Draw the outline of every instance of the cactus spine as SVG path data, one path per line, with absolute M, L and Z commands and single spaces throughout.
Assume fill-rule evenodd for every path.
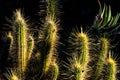
M 16 75 L 15 72 L 11 70 L 7 70 L 9 71 L 5 74 L 4 74 L 7 79 L 8 80 L 19 80 L 18 75 L 17 77 L 17 73 Z
M 19 80 L 19 79 L 13 72 L 10 79 L 11 80 Z

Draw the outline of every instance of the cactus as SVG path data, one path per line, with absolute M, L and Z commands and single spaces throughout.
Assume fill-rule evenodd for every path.
M 70 66 L 67 68 L 72 68 L 73 66 L 73 70 L 70 71 L 74 73 L 73 77 L 74 76 L 73 78 L 76 80 L 81 80 L 85 79 L 85 74 L 87 73 L 88 69 L 88 64 L 90 60 L 89 56 L 90 58 L 89 51 L 89 44 L 90 46 L 89 38 L 86 32 L 85 34 L 82 29 L 81 27 L 81 32 L 77 31 L 77 29 L 74 33 L 73 31 L 69 39 L 70 50 L 73 50 L 71 52 L 73 56 L 72 57 L 70 61 L 69 59 L 70 63 L 71 64 L 65 66 Z
M 27 42 L 27 25 L 22 16 L 21 17 L 21 12 L 20 11 L 16 11 L 15 16 L 15 25 L 14 25 L 16 28 L 17 36 L 18 42 L 17 40 L 18 44 L 17 42 L 18 46 L 18 64 L 20 72 L 21 73 L 22 73 L 26 70 L 27 62 L 27 47 L 28 49 Z
M 5 75 L 8 80 L 19 80 L 18 75 L 12 70 L 8 70 L 8 74 L 7 72 Z
M 107 68 L 108 72 L 106 80 L 117 80 L 116 77 L 117 70 L 116 72 L 117 68 L 117 65 L 115 60 L 110 56 L 109 57 L 107 60 Z
M 15 14 L 14 25 L 13 23 L 14 29 L 14 33 L 15 31 L 13 38 L 9 32 L 8 37 L 11 38 L 11 45 L 14 44 L 18 45 L 16 47 L 18 55 L 18 69 L 17 67 L 18 72 L 22 75 L 20 76 L 23 77 L 24 73 L 26 70 L 29 59 L 30 61 L 31 56 L 34 46 L 34 40 L 32 36 L 29 36 L 29 38 L 26 36 L 31 34 L 28 34 L 28 28 L 27 30 L 28 24 L 27 26 L 26 22 L 21 14 L 21 11 L 20 10 L 16 10 Z M 13 40 L 17 40 L 13 42 L 12 43 Z M 10 46 L 11 49 L 13 46 Z
M 45 39 L 46 41 L 45 46 L 46 44 L 45 49 L 46 47 L 47 51 L 43 51 L 45 52 L 41 54 L 45 54 L 44 64 L 43 71 L 44 72 L 46 73 L 48 70 L 50 66 L 53 56 L 55 53 L 56 44 L 58 40 L 57 31 L 57 27 L 56 23 L 52 20 L 51 19 L 46 22 L 48 23 L 45 31 L 46 32 L 45 35 L 46 33 Z
M 82 76 L 83 74 L 81 65 L 76 61 L 74 65 L 75 69 L 75 80 L 83 80 Z
M 95 75 L 93 80 L 98 80 L 103 68 L 103 64 L 105 63 L 105 59 L 107 58 L 108 50 L 109 43 L 107 39 L 105 38 L 101 38 L 100 41 L 100 51 L 98 57 L 99 55 L 98 60 L 96 63 L 97 64 L 96 67 L 94 75 Z
M 118 14 L 114 17 L 112 17 L 111 11 L 111 7 L 106 5 L 104 5 L 103 10 L 99 1 L 98 1 L 100 8 L 99 14 L 97 15 L 95 20 L 93 24 L 90 29 L 90 33 L 93 37 L 90 36 L 81 29 L 80 31 L 79 28 L 70 34 L 69 41 L 67 38 L 68 45 L 66 45 L 67 51 L 66 49 L 67 56 L 66 54 L 67 59 L 61 61 L 61 58 L 59 58 L 59 55 L 64 55 L 58 51 L 59 37 L 58 33 L 59 29 L 58 20 L 57 15 L 58 17 L 57 10 L 58 12 L 57 4 L 57 0 L 46 0 L 47 5 L 46 14 L 45 20 L 43 26 L 40 27 L 40 30 L 38 30 L 38 36 L 34 37 L 33 38 L 34 32 L 32 36 L 29 30 L 30 30 L 30 28 L 22 14 L 20 10 L 16 10 L 14 14 L 14 19 L 12 23 L 13 28 L 13 32 L 8 32 L 7 37 L 9 41 L 10 39 L 10 44 L 9 55 L 11 55 L 15 47 L 15 54 L 13 55 L 17 55 L 17 65 L 13 65 L 5 68 L 11 69 L 11 70 L 4 74 L 3 72 L 2 79 L 4 76 L 9 80 L 60 80 L 65 80 L 63 79 L 70 80 L 97 80 L 101 79 L 110 80 L 115 80 L 118 78 L 116 77 L 118 68 L 117 69 L 117 64 L 113 57 L 110 56 L 112 55 L 107 53 L 111 50 L 111 48 L 110 35 L 116 31 L 119 27 L 118 20 L 120 16 L 120 14 Z M 91 34 L 92 30 L 93 32 L 95 29 L 99 33 L 95 33 Z M 92 45 L 96 44 L 97 48 Z M 60 61 L 62 62 L 63 61 L 65 63 L 59 63 Z M 94 41 L 91 41 L 91 37 L 92 39 Z M 61 47 L 60 50 L 62 50 Z
M 77 38 L 80 44 L 80 48 L 81 48 L 80 52 L 78 52 L 78 59 L 79 63 L 84 71 L 87 67 L 87 65 L 89 61 L 89 41 L 88 36 L 84 33 L 83 32 L 81 28 L 81 33 L 78 33 L 77 37 L 78 35 L 78 38 Z
M 20 10 L 18 10 L 17 12 L 16 10 L 15 17 L 16 15 L 15 23 L 17 34 L 18 42 L 17 40 L 18 44 L 18 59 L 19 69 L 21 73 L 24 73 L 25 72 L 28 60 L 31 56 L 32 51 L 33 49 L 34 41 L 32 37 L 30 37 L 31 41 L 31 42 L 28 46 L 27 44 L 28 40 L 27 35 L 29 35 L 27 31 L 27 27 L 26 20 L 25 22 L 21 14 Z
M 45 28 L 41 30 L 42 34 L 39 35 L 40 39 L 40 40 L 45 41 L 44 51 L 42 53 L 41 51 L 41 56 L 42 54 L 44 58 L 43 61 L 43 68 L 42 71 L 43 69 L 42 73 L 43 75 L 47 73 L 49 69 L 52 62 L 53 57 L 54 58 L 53 54 L 54 56 L 56 52 L 56 47 L 58 40 L 58 24 L 56 22 L 56 8 L 55 10 L 56 6 L 55 5 L 56 1 L 54 0 L 50 0 L 46 1 L 48 2 L 47 12 L 47 16 L 46 17 L 44 27 L 42 28 Z
M 59 67 L 55 61 L 54 61 L 51 66 L 51 70 L 52 74 L 51 80 L 57 80 L 57 79 L 59 75 Z

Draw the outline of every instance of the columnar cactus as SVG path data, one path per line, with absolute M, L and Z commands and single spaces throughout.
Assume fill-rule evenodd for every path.
M 100 41 L 100 49 L 97 59 L 98 57 L 98 61 L 96 63 L 97 65 L 96 66 L 94 75 L 95 75 L 93 80 L 98 80 L 103 68 L 103 66 L 107 57 L 108 53 L 108 49 L 109 43 L 107 39 L 105 38 L 101 38 Z
M 52 74 L 51 80 L 57 80 L 59 75 L 59 67 L 55 61 L 53 61 L 51 66 L 51 70 Z
M 88 64 L 90 60 L 89 56 L 90 58 L 89 51 L 89 44 L 90 46 L 89 38 L 86 32 L 85 34 L 82 29 L 81 27 L 81 32 L 74 32 L 72 33 L 69 41 L 70 43 L 71 48 L 70 49 L 74 50 L 72 51 L 71 52 L 73 56 L 72 57 L 73 60 L 70 60 L 74 62 L 70 62 L 70 66 L 71 64 L 70 68 L 74 67 L 72 68 L 74 68 L 72 72 L 74 73 L 74 77 L 72 77 L 76 80 L 83 80 L 85 77 L 86 72 L 87 74 L 88 68 Z
M 18 67 L 20 71 L 20 73 L 24 73 L 26 69 L 28 63 L 28 59 L 30 59 L 32 52 L 32 51 L 34 47 L 33 48 L 34 42 L 34 41 L 32 37 L 32 35 L 31 37 L 29 33 L 28 35 L 28 24 L 27 26 L 26 22 L 21 14 L 21 11 L 19 10 L 17 10 L 15 14 L 15 21 L 13 26 L 16 28 L 16 34 L 17 40 L 18 40 L 16 44 L 19 46 L 17 47 L 18 53 Z
M 107 60 L 107 69 L 108 73 L 107 71 L 108 74 L 106 76 L 106 80 L 117 80 L 116 77 L 117 70 L 116 72 L 117 68 L 117 65 L 115 60 L 110 56 Z
M 67 47 L 69 46 L 68 53 L 66 52 L 69 56 L 66 60 L 62 60 L 66 63 L 64 65 L 67 69 L 65 73 L 64 74 L 64 70 L 62 72 L 61 66 L 57 65 L 60 63 L 58 63 L 60 59 L 58 57 L 59 52 L 57 50 L 59 41 L 58 30 L 57 10 L 56 5 L 57 0 L 46 0 L 47 4 L 47 11 L 45 19 L 44 24 L 45 25 L 41 26 L 42 29 L 38 31 L 39 38 L 34 38 L 39 41 L 34 42 L 35 41 L 33 37 L 29 32 L 29 28 L 26 21 L 22 15 L 20 10 L 16 10 L 14 14 L 14 19 L 12 24 L 13 28 L 13 32 L 8 32 L 7 36 L 11 43 L 10 44 L 10 52 L 9 50 L 10 56 L 15 47 L 15 49 L 14 55 L 18 55 L 14 58 L 16 59 L 17 56 L 17 65 L 9 67 L 11 71 L 10 71 L 6 74 L 5 75 L 8 80 L 40 80 L 38 79 L 45 80 L 56 80 L 60 79 L 61 80 L 61 74 L 67 75 L 68 76 L 63 79 L 72 80 L 99 80 L 101 76 L 103 80 L 103 75 L 101 74 L 105 74 L 107 73 L 104 78 L 106 80 L 116 80 L 117 69 L 117 64 L 113 57 L 112 58 L 110 53 L 108 55 L 109 49 L 111 49 L 109 39 L 110 36 L 107 34 L 114 32 L 120 26 L 116 25 L 120 16 L 120 14 L 118 14 L 114 17 L 111 16 L 111 7 L 109 6 L 104 5 L 103 11 L 100 2 L 98 1 L 100 6 L 100 10 L 99 15 L 97 15 L 91 30 L 97 29 L 98 34 L 91 34 L 96 36 L 93 37 L 94 41 L 89 41 L 91 40 L 88 34 L 84 32 L 81 27 L 81 31 L 77 30 L 75 32 L 71 32 L 68 42 L 68 46 Z M 97 49 L 93 49 L 92 43 L 97 45 Z M 36 45 L 40 45 L 35 47 L 37 47 L 33 52 L 33 50 Z M 107 32 L 106 31 L 110 29 L 110 30 L 111 31 Z M 31 54 L 35 52 L 38 52 L 35 54 Z M 33 68 L 36 66 L 37 70 Z M 62 66 L 63 70 L 65 68 Z M 29 70 L 29 68 L 34 70 Z M 107 71 L 105 73 L 104 69 L 105 70 Z M 32 79 L 31 77 L 32 74 Z
M 82 69 L 81 65 L 76 61 L 74 65 L 75 69 L 75 80 L 83 80 L 83 78 L 82 75 L 83 77 Z
M 58 34 L 58 26 L 57 22 L 56 18 L 57 20 L 56 15 L 56 1 L 54 0 L 47 0 L 48 5 L 47 8 L 47 12 L 46 10 L 47 14 L 43 28 L 40 32 L 41 33 L 43 33 L 39 35 L 40 41 L 43 41 L 44 42 L 43 47 L 44 45 L 44 49 L 42 49 L 41 53 L 42 57 L 44 57 L 43 61 L 42 59 L 43 62 L 42 75 L 46 75 L 49 69 L 52 64 L 53 58 L 56 58 L 54 56 L 56 53 L 56 48 L 58 41 L 58 37 L 59 39 Z
M 78 43 L 80 44 L 79 48 L 80 46 L 79 50 L 80 48 L 80 52 L 78 52 L 78 59 L 80 65 L 81 65 L 83 72 L 87 67 L 87 65 L 89 61 L 89 39 L 87 35 L 88 34 L 83 33 L 82 29 L 81 28 L 81 33 L 79 33 L 77 34 L 77 38 L 79 42 Z
M 45 46 L 46 44 L 45 48 L 48 50 L 44 51 L 45 52 L 41 54 L 44 54 L 44 60 L 43 63 L 44 61 L 43 68 L 43 72 L 45 72 L 45 74 L 48 70 L 52 61 L 53 57 L 53 56 L 55 53 L 56 44 L 58 40 L 57 39 L 57 30 L 56 26 L 57 28 L 56 23 L 53 22 L 55 21 L 50 20 L 48 23 L 47 27 L 46 31 L 47 29 L 46 33 L 47 31 L 46 37 L 46 41 Z
M 26 22 L 21 14 L 21 11 L 19 10 L 17 10 L 14 15 L 15 15 L 14 18 L 13 24 L 12 24 L 14 28 L 14 32 L 12 32 L 14 34 L 10 34 L 12 33 L 10 32 L 8 33 L 8 37 L 11 41 L 10 48 L 11 51 L 13 49 L 11 48 L 17 47 L 14 49 L 16 49 L 18 56 L 18 62 L 17 60 L 18 64 L 17 69 L 16 69 L 19 73 L 19 75 L 18 75 L 20 79 L 22 79 L 27 68 L 27 65 L 31 57 L 34 46 L 34 40 L 32 36 L 28 33 L 28 26 Z M 11 76 L 12 80 L 14 80 L 15 76 L 12 74 Z M 16 46 L 13 46 L 13 44 L 16 44 Z M 13 70 L 12 72 L 14 72 Z

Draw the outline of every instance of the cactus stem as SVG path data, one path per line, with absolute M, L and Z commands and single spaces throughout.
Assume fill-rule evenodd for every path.
M 16 29 L 17 33 L 18 45 L 18 65 L 20 72 L 20 73 L 24 73 L 25 69 L 26 70 L 27 63 L 26 59 L 27 61 L 27 53 L 26 55 L 27 51 L 27 26 L 26 22 L 23 17 L 22 18 L 21 11 L 19 10 L 17 10 L 15 14 L 15 26 L 17 30 Z
M 50 80 L 57 80 L 59 73 L 59 68 L 55 61 L 52 63 L 51 69 L 52 71 L 52 78 L 51 76 L 52 79 Z
M 83 80 L 82 77 L 82 71 L 81 66 L 76 60 L 75 62 L 75 66 L 74 64 L 75 70 L 75 80 Z
M 95 75 L 94 73 L 95 77 L 94 80 L 98 80 L 98 78 L 102 71 L 104 62 L 105 62 L 105 60 L 107 57 L 108 51 L 108 47 L 109 43 L 107 39 L 105 38 L 101 38 L 100 41 L 101 46 L 100 47 L 100 51 L 98 60 L 97 65 L 95 71 Z
M 78 38 L 80 42 L 81 46 L 80 44 L 81 50 L 79 55 L 78 53 L 79 57 L 78 59 L 81 66 L 84 71 L 87 67 L 87 65 L 89 61 L 89 43 L 88 36 L 84 33 L 83 32 L 81 27 L 81 33 L 78 34 Z
M 107 67 L 108 65 L 107 70 L 108 70 L 107 79 L 105 80 L 116 80 L 116 71 L 117 73 L 116 68 L 117 70 L 116 62 L 110 55 L 109 58 L 107 60 Z

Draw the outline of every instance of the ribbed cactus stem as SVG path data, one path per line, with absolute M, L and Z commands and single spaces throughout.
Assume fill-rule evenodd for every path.
M 57 12 L 56 8 L 57 10 L 56 6 L 57 8 L 56 3 L 57 0 L 47 0 L 48 5 L 47 8 L 47 14 L 53 18 L 55 18 L 56 14 L 56 10 Z
M 56 62 L 53 62 L 51 67 L 52 73 L 52 75 L 51 80 L 57 80 L 59 73 L 59 67 Z
M 57 28 L 55 22 L 53 20 L 49 20 L 51 21 L 48 21 L 47 34 L 48 35 L 47 38 L 47 44 L 48 42 L 47 46 L 47 50 L 48 50 L 45 56 L 43 69 L 43 73 L 46 73 L 48 70 L 50 66 L 51 62 L 53 58 L 53 54 L 55 53 L 55 49 L 57 41 Z
M 75 80 L 83 80 L 82 75 L 82 69 L 80 68 L 82 68 L 80 64 L 76 61 L 75 62 L 74 66 L 75 70 L 75 74 L 74 77 L 75 75 Z
M 78 55 L 78 60 L 83 70 L 85 70 L 87 67 L 87 65 L 89 61 L 89 41 L 88 36 L 84 33 L 83 32 L 81 27 L 81 33 L 78 34 L 78 38 L 80 45 L 80 49 L 81 47 L 79 54 L 78 53 L 79 57 Z
M 116 70 L 117 68 L 115 60 L 110 57 L 107 59 L 107 71 L 108 69 L 107 79 L 105 80 L 116 80 L 116 73 L 117 71 Z
M 18 47 L 18 66 L 21 74 L 22 73 L 26 70 L 27 63 L 26 59 L 27 61 L 27 53 L 26 55 L 27 51 L 27 25 L 24 19 L 21 14 L 20 10 L 17 10 L 15 14 L 15 25 L 17 34 L 17 38 L 18 42 L 17 40 L 18 45 L 17 43 Z
M 106 57 L 107 59 L 108 49 L 109 43 L 107 39 L 105 38 L 101 38 L 100 41 L 100 51 L 98 61 L 96 64 L 97 64 L 95 71 L 95 72 L 94 76 L 95 74 L 94 78 L 95 76 L 94 80 L 98 80 L 98 78 L 102 71 L 104 62 L 105 62 Z
M 34 47 L 34 40 L 32 36 L 29 36 L 28 47 L 28 56 L 27 61 L 29 61 L 31 57 Z

